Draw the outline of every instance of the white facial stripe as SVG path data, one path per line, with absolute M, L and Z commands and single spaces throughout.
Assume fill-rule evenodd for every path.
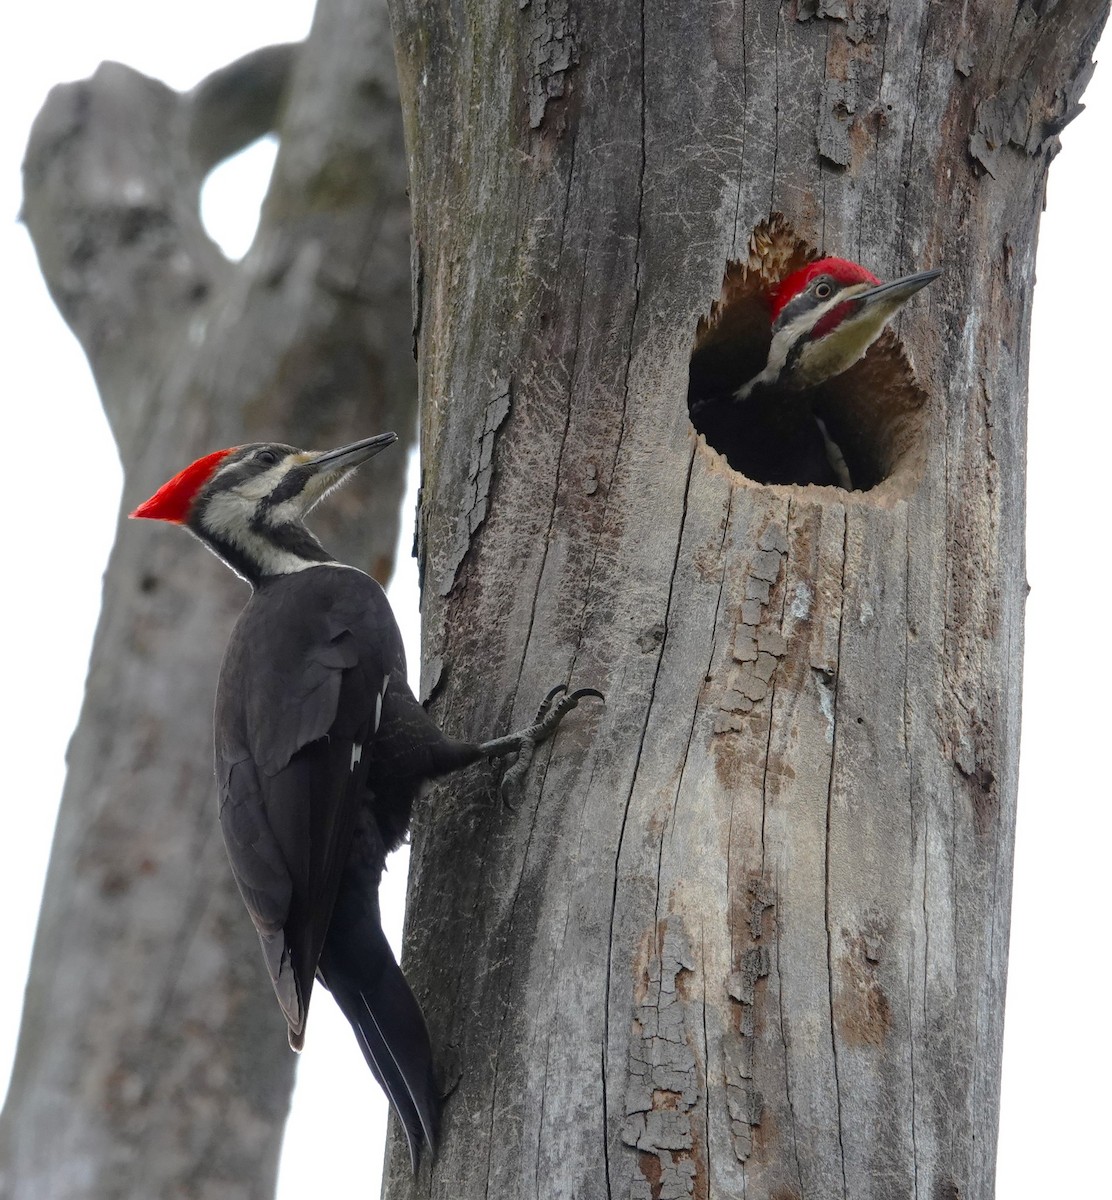
M 799 338 L 816 325 L 829 312 L 848 299 L 874 285 L 862 283 L 844 289 L 822 304 L 801 314 L 774 334 L 765 368 L 736 392 L 737 399 L 745 399 L 757 384 L 774 384 L 781 374 L 786 364 L 789 353 Z M 865 349 L 875 338 L 875 333 L 866 344 Z M 802 357 L 808 356 L 806 348 Z
M 288 455 L 263 472 L 246 479 L 235 486 L 234 491 L 245 498 L 256 502 L 272 491 L 296 459 L 294 455 Z M 220 468 L 216 473 L 216 478 L 241 467 L 244 460 L 238 460 Z
M 820 340 L 803 347 L 796 369 L 801 379 L 821 380 L 846 369 L 861 358 L 883 330 L 889 319 L 900 306 L 876 303 Z
M 217 493 L 204 508 L 203 524 L 215 537 L 239 549 L 261 568 L 263 574 L 286 574 L 305 569 L 313 563 L 275 545 L 268 539 L 251 530 L 250 521 L 255 509 L 256 501 L 241 494 L 240 489 Z
M 303 495 L 285 501 L 267 510 L 265 515 L 268 523 L 272 525 L 279 525 L 300 522 L 304 511 Z
M 254 510 L 254 502 L 247 500 L 236 491 L 217 492 L 209 501 L 203 510 L 203 521 L 205 526 L 219 537 L 228 540 L 233 533 L 238 533 L 246 527 Z
M 862 283 L 845 288 L 820 305 L 805 312 L 778 332 L 773 339 L 773 348 L 770 352 L 770 362 L 773 353 L 778 347 L 781 354 L 781 367 L 786 359 L 789 348 L 806 332 L 820 322 L 825 315 L 847 300 L 868 289 L 871 285 Z
M 264 517 L 268 524 L 277 527 L 282 525 L 300 522 L 312 508 L 354 474 L 354 469 L 348 469 L 337 478 L 328 473 L 311 476 L 297 495 L 265 511 Z M 270 480 L 271 471 L 260 477 L 269 481 L 262 494 L 267 494 L 277 485 L 277 480 Z
M 823 316 L 841 303 L 877 286 L 866 282 L 846 286 L 821 303 L 810 306 L 780 331 L 790 329 L 795 330 L 795 336 L 819 322 Z M 790 310 L 797 297 L 786 307 Z
M 318 475 L 311 475 L 300 493 L 270 510 L 268 519 L 273 525 L 301 520 L 307 512 L 332 491 L 354 475 L 355 467 L 346 467 L 337 472 L 327 470 Z M 307 452 L 287 455 L 264 471 L 240 482 L 230 492 L 254 503 L 272 493 L 290 469 L 309 460 L 313 456 Z M 214 479 L 240 469 L 246 460 L 238 459 L 221 465 L 214 474 Z
M 354 474 L 354 467 L 310 476 L 299 494 L 269 508 L 259 503 L 275 491 L 291 468 L 310 460 L 312 455 L 300 452 L 289 454 L 260 473 L 233 484 L 226 479 L 227 490 L 218 491 L 207 500 L 201 518 L 205 530 L 215 539 L 240 553 L 254 564 L 262 575 L 290 574 L 320 565 L 346 565 L 303 558 L 274 544 L 273 540 L 258 533 L 250 527 L 261 518 L 273 530 L 300 524 L 306 513 L 325 496 Z M 226 475 L 243 468 L 244 458 L 217 468 L 216 476 Z

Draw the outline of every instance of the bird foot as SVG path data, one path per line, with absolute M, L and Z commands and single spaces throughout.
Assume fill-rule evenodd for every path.
M 540 705 L 534 723 L 525 729 L 481 744 L 479 748 L 488 757 L 497 758 L 516 753 L 517 758 L 504 774 L 501 786 L 502 799 L 510 808 L 509 795 L 528 770 L 537 746 L 550 738 L 566 715 L 579 705 L 580 700 L 590 697 L 606 700 L 602 693 L 592 688 L 584 688 L 568 693 L 566 685 L 560 684 L 551 689 Z

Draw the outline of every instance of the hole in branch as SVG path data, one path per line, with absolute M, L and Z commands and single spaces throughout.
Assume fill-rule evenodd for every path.
M 887 328 L 857 363 L 817 385 L 796 389 L 773 381 L 756 383 L 744 398 L 736 393 L 764 371 L 772 344 L 772 302 L 779 283 L 819 256 L 778 214 L 754 229 L 747 261 L 728 263 L 720 297 L 698 323 L 689 368 L 688 411 L 695 430 L 736 470 L 757 483 L 834 486 L 865 492 L 894 477 L 908 493 L 918 474 L 926 395 L 916 382 L 897 337 Z
M 236 154 L 218 164 L 205 179 L 201 190 L 200 205 L 201 220 L 206 232 L 229 260 L 239 261 L 249 249 L 256 233 L 262 203 L 267 193 L 277 152 L 278 140 L 272 134 L 255 140 Z

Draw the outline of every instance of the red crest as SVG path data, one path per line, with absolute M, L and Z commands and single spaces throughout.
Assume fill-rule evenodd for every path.
M 128 515 L 132 518 L 156 519 L 181 524 L 185 522 L 192 504 L 200 490 L 212 476 L 220 462 L 236 448 L 217 450 L 195 461 L 164 484 L 148 499 Z
M 792 273 L 779 284 L 773 296 L 772 305 L 772 317 L 773 323 L 792 298 L 804 290 L 817 276 L 828 275 L 838 284 L 844 286 L 859 284 L 879 285 L 881 281 L 873 274 L 852 261 L 833 257 L 827 257 L 814 262 Z

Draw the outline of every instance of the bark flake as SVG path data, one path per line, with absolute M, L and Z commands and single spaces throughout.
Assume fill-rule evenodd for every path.
M 447 571 L 439 588 L 440 596 L 447 596 L 454 586 L 459 568 L 467 554 L 473 536 L 485 520 L 488 509 L 488 496 L 493 475 L 493 459 L 495 435 L 510 413 L 512 385 L 508 379 L 502 379 L 497 382 L 493 392 L 486 404 L 480 436 L 472 446 L 467 479 L 467 495 L 456 523 Z
M 521 0 L 520 7 L 524 15 L 528 43 L 527 62 L 527 92 L 530 128 L 539 129 L 543 123 L 549 102 L 565 97 L 567 72 L 578 63 L 577 22 L 568 0 Z
M 822 158 L 839 167 L 849 167 L 852 158 L 850 137 L 854 114 L 857 108 L 858 88 L 855 73 L 851 70 L 845 80 L 827 78 L 824 83 L 816 132 L 819 153 Z M 855 64 L 851 61 L 848 65 L 852 68 Z
M 687 933 L 671 919 L 662 923 L 662 936 L 653 942 L 661 947 L 648 961 L 632 1026 L 622 1142 L 640 1152 L 631 1164 L 629 1200 L 647 1197 L 656 1200 L 678 1200 L 693 1195 L 697 1169 L 690 1113 L 703 1097 L 686 1022 L 688 1007 L 684 993 L 686 976 L 694 969 L 695 961 Z
M 742 729 L 742 718 L 770 694 L 772 675 L 788 648 L 778 626 L 764 625 L 764 611 L 769 602 L 772 588 L 780 576 L 787 553 L 787 535 L 784 526 L 776 524 L 769 526 L 761 536 L 745 579 L 745 589 L 734 634 L 731 665 L 715 728 L 716 733 L 736 732 Z

